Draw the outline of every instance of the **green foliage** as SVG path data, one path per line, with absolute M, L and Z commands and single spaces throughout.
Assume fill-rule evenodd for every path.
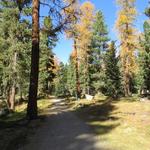
M 150 18 L 150 6 L 146 8 L 145 11 L 145 15 Z M 149 3 L 150 5 L 150 0 Z
M 105 72 L 105 88 L 106 92 L 105 94 L 111 97 L 114 97 L 115 98 L 119 96 L 119 93 L 120 95 L 122 91 L 121 90 L 121 83 L 120 79 L 121 81 L 120 74 L 118 64 L 118 58 L 116 56 L 116 51 L 115 42 L 112 41 L 109 48 L 106 52 L 104 60 Z
M 64 96 L 66 96 L 68 94 L 68 90 L 66 85 L 67 81 L 67 65 L 65 65 L 61 62 L 59 65 L 59 69 L 57 71 L 57 75 L 54 82 L 55 86 L 55 95 L 59 97 Z
M 146 91 L 149 91 L 150 93 L 150 23 L 146 21 L 144 24 L 144 39 L 140 42 L 142 47 L 142 51 L 139 56 L 140 68 L 140 73 L 141 71 L 140 75 L 141 79 L 140 77 L 141 81 L 140 83 L 141 85 L 141 90 L 145 90 L 145 94 L 147 93 Z
M 105 24 L 103 15 L 101 11 L 98 11 L 96 15 L 96 19 L 94 24 L 93 27 L 93 34 L 91 46 L 92 51 L 90 56 L 90 69 L 91 77 L 90 82 L 93 89 L 94 90 L 97 92 L 102 91 L 102 90 L 104 83 L 104 78 L 103 61 L 103 57 L 104 53 L 107 49 L 107 42 L 109 41 L 107 27 Z
M 26 20 L 21 18 L 20 13 L 17 7 L 16 3 L 15 3 L 11 1 L 10 2 L 2 1 L 1 4 L 2 8 L 1 6 L 0 25 L 0 41 L 1 41 L 0 45 L 1 57 L 0 61 L 1 86 L 1 94 L 6 97 L 9 90 L 14 82 L 15 82 L 16 86 L 17 89 L 18 87 L 19 92 L 27 94 L 27 90 L 29 77 L 30 55 L 31 43 L 30 45 L 31 39 L 31 29 L 30 22 Z M 16 56 L 16 60 L 14 60 L 15 58 L 15 54 Z M 16 61 L 16 65 L 15 63 L 14 61 Z
M 67 67 L 67 86 L 69 93 L 71 96 L 75 96 L 76 90 L 76 81 L 75 68 L 75 64 L 71 58 L 70 57 L 69 65 Z
M 49 35 L 49 33 L 44 31 L 46 30 L 44 29 L 49 29 L 49 31 L 52 27 L 52 23 L 50 18 L 48 17 L 47 16 L 44 20 L 44 25 L 40 35 L 40 62 L 39 69 L 40 67 L 39 76 L 39 93 L 40 95 L 44 95 L 50 93 L 52 90 L 53 84 L 53 80 L 55 76 L 54 69 L 55 69 L 54 62 L 54 53 L 52 52 L 52 48 L 54 47 L 57 40 L 58 39 L 54 36 Z
M 44 27 L 50 30 L 52 29 L 52 22 L 50 17 L 45 17 L 44 20 Z

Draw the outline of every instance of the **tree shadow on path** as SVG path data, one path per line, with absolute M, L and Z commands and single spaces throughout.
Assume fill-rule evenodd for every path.
M 96 134 L 94 134 L 90 126 L 88 125 L 77 116 L 69 109 L 67 107 L 64 103 L 58 102 L 51 108 L 50 109 L 49 116 L 48 114 L 43 124 L 43 125 L 37 129 L 34 135 L 30 135 L 27 140 L 28 142 L 29 143 L 24 146 L 19 148 L 21 150 L 30 150 L 28 149 L 35 150 L 111 150 L 101 145 L 101 141 Z

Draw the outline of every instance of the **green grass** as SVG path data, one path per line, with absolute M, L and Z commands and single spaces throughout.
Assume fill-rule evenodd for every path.
M 90 125 L 97 135 L 100 140 L 100 141 L 104 147 L 109 148 L 112 150 L 149 150 L 150 148 L 150 102 L 140 102 L 137 97 L 123 98 L 119 100 L 110 100 L 104 97 L 100 97 L 95 100 L 95 102 L 91 102 L 84 100 L 79 101 L 75 104 L 73 105 L 76 107 L 73 107 L 78 116 L 80 116 L 84 121 Z M 79 102 L 81 107 L 77 107 L 75 106 L 79 104 Z
M 16 106 L 15 108 L 15 112 L 8 115 L 8 116 L 0 118 L 0 122 L 6 122 L 4 123 L 14 122 L 25 118 L 26 116 L 27 102 L 23 102 L 22 104 Z M 38 101 L 38 109 L 39 115 L 44 114 L 45 110 L 51 106 L 51 101 L 48 99 L 41 99 L 39 100 Z
M 43 117 L 38 117 L 40 118 L 36 120 L 31 122 L 30 123 L 27 119 L 26 121 L 26 114 L 27 102 L 26 104 L 25 102 L 21 104 L 16 106 L 15 112 L 5 117 L 0 118 L 0 149 L 10 150 L 16 150 L 19 145 L 20 144 L 24 144 L 26 141 L 26 136 L 31 133 L 33 134 L 34 131 L 43 123 L 44 119 Z M 52 105 L 51 100 L 52 99 L 42 99 L 38 100 L 38 106 L 39 116 L 45 116 L 46 114 L 46 110 Z

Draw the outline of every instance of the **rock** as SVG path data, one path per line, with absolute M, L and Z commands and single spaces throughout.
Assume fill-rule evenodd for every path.
M 93 100 L 94 96 L 86 94 L 85 96 L 87 100 Z
M 149 101 L 148 98 L 144 97 L 145 98 L 141 98 L 140 101 L 143 102 L 148 102 Z

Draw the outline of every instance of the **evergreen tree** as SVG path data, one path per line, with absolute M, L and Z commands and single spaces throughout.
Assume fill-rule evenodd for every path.
M 96 17 L 95 21 L 93 25 L 93 32 L 91 46 L 91 50 L 92 48 L 90 59 L 91 57 L 91 65 L 90 69 L 91 79 L 91 86 L 95 92 L 99 92 L 103 88 L 104 84 L 104 71 L 102 66 L 103 64 L 103 56 L 105 52 L 106 51 L 108 46 L 107 45 L 108 40 L 109 42 L 107 27 L 105 24 L 103 15 L 101 11 L 98 11 L 96 15 Z
M 56 34 L 56 32 L 58 32 L 62 30 L 69 22 L 70 24 L 70 18 L 75 14 L 69 13 L 66 15 L 64 14 L 65 10 L 69 7 L 75 2 L 74 0 L 64 1 L 47 1 L 43 0 L 43 1 L 36 0 L 32 0 L 32 42 L 31 61 L 31 71 L 30 76 L 29 95 L 29 99 L 27 109 L 27 116 L 29 119 L 33 119 L 37 118 L 37 112 L 38 114 L 37 107 L 37 98 L 38 86 L 39 68 L 39 45 L 40 41 L 39 34 L 40 27 L 39 29 L 40 5 L 48 6 L 49 10 L 49 15 L 52 15 L 49 17 L 52 17 L 52 20 L 56 20 L 54 22 L 56 26 L 51 29 L 52 30 L 47 30 L 47 31 L 51 36 Z M 24 5 L 25 4 L 27 3 L 31 3 L 31 0 L 18 0 L 17 3 L 19 7 L 20 11 Z M 59 6 L 58 4 L 59 2 Z
M 57 71 L 57 75 L 54 81 L 55 87 L 55 95 L 61 97 L 66 96 L 68 94 L 67 85 L 66 86 L 67 80 L 67 65 L 65 65 L 61 62 L 59 65 L 59 69 Z
M 30 53 L 29 49 L 30 47 L 30 43 L 29 45 L 31 35 L 30 34 L 30 23 L 26 20 L 21 18 L 21 16 L 17 6 L 15 2 L 13 1 L 3 1 L 0 3 L 1 5 L 1 22 L 0 26 L 1 40 L 1 54 L 2 56 L 0 62 L 1 60 L 1 78 L 2 80 L 1 89 L 4 96 L 7 97 L 8 106 L 11 111 L 14 111 L 15 107 L 15 96 L 17 91 L 15 90 L 18 88 L 20 92 L 20 97 L 22 94 L 23 88 L 25 88 L 25 86 L 23 86 L 22 82 L 25 78 L 25 75 L 28 78 L 29 69 L 25 67 L 29 66 L 27 64 L 29 61 L 27 54 L 28 53 L 29 54 Z
M 45 17 L 44 21 L 44 25 L 41 31 L 40 38 L 41 39 L 40 46 L 40 58 L 39 75 L 39 94 L 42 95 L 49 94 L 50 91 L 51 93 L 53 80 L 55 76 L 54 69 L 55 68 L 54 63 L 54 55 L 52 51 L 52 49 L 55 45 L 56 39 L 57 41 L 56 36 L 51 36 L 44 30 L 51 30 L 52 26 L 52 23 L 50 18 L 49 17 Z
M 110 45 L 108 50 L 106 52 L 104 60 L 105 70 L 105 83 L 106 95 L 111 96 L 109 97 L 117 98 L 121 92 L 121 81 L 119 69 L 118 64 L 118 58 L 116 56 L 116 50 L 115 43 L 113 40 Z
M 69 65 L 67 67 L 67 88 L 68 90 L 70 95 L 72 96 L 76 96 L 76 71 L 74 59 L 73 59 L 71 55 L 69 62 Z
M 148 96 L 150 93 L 150 21 L 149 23 L 150 19 L 150 8 L 147 8 L 145 12 L 145 14 L 149 17 L 149 21 L 145 21 L 143 28 L 144 26 L 144 35 L 143 39 L 139 42 L 141 43 L 142 50 L 139 57 L 140 57 L 140 64 L 142 81 L 141 83 L 141 95 L 142 93 L 146 96 Z M 145 91 L 142 92 L 142 90 L 143 90 Z

